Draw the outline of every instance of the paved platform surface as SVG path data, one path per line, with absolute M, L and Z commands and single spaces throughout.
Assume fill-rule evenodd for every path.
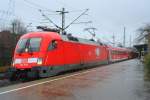
M 99 67 L 87 70 L 77 72 L 69 74 L 44 79 L 31 82 L 19 84 L 11 86 L 0 88 L 0 100 L 150 100 L 150 87 L 149 82 L 145 82 L 144 79 L 143 67 L 139 61 L 135 60 L 130 60 L 122 62 L 113 64 Z

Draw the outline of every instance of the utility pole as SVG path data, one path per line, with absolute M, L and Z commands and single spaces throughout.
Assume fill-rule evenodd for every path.
M 126 36 L 126 27 L 124 27 L 124 32 L 123 41 L 123 45 L 125 48 Z
M 61 34 L 65 35 L 65 30 L 68 28 L 73 24 L 74 24 L 74 22 L 78 20 L 81 16 L 85 15 L 85 13 L 90 9 L 87 9 L 76 18 L 69 24 L 66 26 L 65 25 L 65 14 L 70 12 L 64 10 L 66 9 L 64 8 L 63 7 L 61 11 L 55 11 L 61 14 L 62 16 L 62 26 L 60 27 L 56 24 L 48 17 L 45 15 L 41 9 L 39 9 L 39 11 L 42 15 L 45 19 L 46 17 L 46 21 L 47 20 L 51 23 L 62 32 L 58 32 Z M 86 22 L 89 23 L 91 22 Z
M 64 34 L 65 26 L 65 14 L 70 12 L 66 11 L 65 12 L 65 8 L 62 8 L 62 11 L 55 11 L 58 12 L 62 15 L 62 21 L 61 34 Z
M 113 41 L 113 48 L 115 45 L 115 37 L 114 32 L 112 37 Z
M 14 21 L 12 24 L 12 33 L 15 34 L 17 34 L 15 32 L 16 24 Z
M 130 34 L 130 48 L 132 44 L 132 38 Z

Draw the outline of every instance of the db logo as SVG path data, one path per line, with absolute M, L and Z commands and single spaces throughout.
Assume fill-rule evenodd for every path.
M 100 49 L 98 48 L 95 49 L 96 56 L 100 56 Z
M 26 59 L 22 59 L 22 63 L 27 63 L 29 61 Z

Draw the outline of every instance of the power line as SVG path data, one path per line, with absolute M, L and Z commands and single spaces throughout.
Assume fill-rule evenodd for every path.
M 93 27 L 88 27 L 90 28 L 86 28 L 83 30 L 89 32 L 92 36 L 92 38 L 93 40 L 96 35 L 95 32 L 97 29 Z
M 65 34 L 65 30 L 71 26 L 73 23 L 74 25 L 75 20 L 76 21 L 88 11 L 88 9 L 87 9 L 76 18 L 69 24 L 66 26 L 65 25 L 65 14 L 68 13 L 70 13 L 64 9 L 66 8 L 62 8 L 62 10 L 58 11 L 54 11 L 57 12 L 62 16 L 61 21 L 62 19 L 62 24 L 60 28 L 57 24 L 56 24 L 43 13 L 42 10 L 38 10 L 42 13 L 42 16 L 48 20 L 49 20 L 50 24 L 51 23 L 57 28 L 61 30 L 61 34 Z
M 71 6 L 63 2 L 62 2 L 62 0 L 59 1 L 59 0 L 55 0 L 55 2 L 57 2 L 58 4 L 63 5 L 63 7 L 68 7 L 68 8 L 75 9 L 75 10 L 72 11 L 69 11 L 69 12 L 79 12 L 79 11 L 82 12 L 83 10 L 80 10 L 80 9 L 76 9 L 76 7 Z M 84 10 L 85 10 L 85 9 Z
M 84 14 L 86 14 L 84 13 L 88 11 L 86 8 L 86 11 L 78 17 L 66 27 L 65 26 L 65 14 L 68 13 L 70 12 L 67 12 L 66 12 L 64 7 L 62 10 L 63 11 L 54 11 L 44 7 L 36 3 L 32 2 L 28 0 L 22 0 L 29 4 L 35 7 L 40 8 L 38 7 L 42 8 L 39 10 L 43 12 L 43 11 L 54 12 L 52 13 L 57 12 L 58 12 L 62 15 L 62 19 L 61 32 L 63 33 L 65 30 L 66 29 L 71 25 L 77 20 Z M 51 20 L 43 13 L 42 12 L 42 16 L 46 18 L 48 21 L 49 19 L 49 22 L 53 24 L 55 26 L 60 29 L 61 28 L 57 25 Z M 71 13 L 76 12 L 81 12 L 81 10 L 72 10 L 74 11 L 70 11 Z M 83 10 L 82 9 L 82 11 L 83 11 Z
M 15 1 L 13 0 L 9 0 L 8 3 L 8 8 L 5 10 L 0 10 L 1 15 L 0 20 L 1 18 L 1 25 L 4 27 L 7 22 L 10 22 L 10 18 L 14 15 L 15 15 Z
M 42 15 L 44 18 L 45 18 L 57 28 L 60 29 L 62 29 L 50 19 L 41 11 L 43 10 L 39 10 L 39 11 Z
M 71 26 L 73 23 L 74 25 L 74 21 L 75 23 L 81 16 L 85 15 L 85 13 L 90 9 L 87 9 L 77 17 L 69 24 L 66 26 L 65 25 L 65 14 L 68 13 L 70 13 L 64 9 L 66 8 L 62 8 L 62 10 L 58 11 L 54 11 L 58 13 L 62 16 L 61 20 L 62 22 L 61 27 L 59 26 L 55 23 L 54 24 L 54 20 L 53 22 L 49 17 L 45 15 L 41 9 L 39 10 L 43 17 L 51 23 L 57 28 L 60 30 L 61 34 L 65 34 L 65 30 Z M 91 21 L 87 22 L 88 23 Z M 85 22 L 84 21 L 84 23 L 85 23 Z M 80 22 L 80 24 L 81 24 L 81 23 Z
M 68 12 L 73 13 L 82 12 L 86 10 L 87 9 L 82 9 L 84 10 L 72 10 Z
M 87 9 L 76 18 L 67 26 L 66 26 L 65 30 L 66 29 L 69 27 L 82 16 L 90 9 Z
M 15 15 L 15 0 L 9 0 L 9 4 L 8 13 L 9 11 L 11 15 Z M 7 19 L 9 19 L 11 16 L 9 14 Z
M 87 24 L 92 23 L 92 21 L 88 21 L 86 22 L 82 22 L 72 23 L 75 24 Z
M 41 8 L 39 9 L 45 10 L 51 12 L 56 12 L 52 10 L 42 6 L 38 4 L 27 0 L 22 0 L 25 2 L 37 8 L 37 9 Z

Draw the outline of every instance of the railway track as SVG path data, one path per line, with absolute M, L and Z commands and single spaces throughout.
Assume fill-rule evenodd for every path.
M 33 81 L 37 80 L 41 80 L 39 79 L 38 79 L 32 80 L 34 79 L 30 80 L 24 80 L 20 81 L 22 80 L 14 81 L 12 82 L 5 78 L 4 75 L 3 76 L 1 72 L 0 75 L 0 88 L 5 87 L 12 85 L 14 85 L 24 83 Z M 71 75 L 73 74 L 82 72 L 90 70 L 101 66 L 101 67 L 108 66 L 106 65 L 101 65 L 99 66 L 94 66 L 96 67 L 86 69 L 86 68 L 78 70 L 67 71 L 59 74 L 55 76 L 51 77 L 53 79 L 54 77 L 54 79 L 57 78 L 64 76 Z M 114 64 L 118 62 L 113 62 L 115 63 L 111 63 Z M 43 79 L 42 77 L 41 79 Z
M 14 81 L 12 82 L 5 78 L 4 73 L 0 73 L 0 88 L 5 87 L 12 85 L 14 85 L 28 82 L 35 81 L 33 79 L 29 80 L 21 81 L 22 80 Z M 52 78 L 58 78 L 64 76 L 70 75 L 76 73 L 83 72 L 81 71 L 91 70 L 89 69 L 82 69 L 80 70 L 74 70 L 61 73 L 53 77 L 50 78 L 54 79 Z M 37 80 L 41 80 L 39 79 L 34 79 Z M 42 77 L 41 79 L 43 79 Z
M 10 82 L 8 79 L 5 78 L 4 73 L 0 73 L 0 89 L 2 87 L 6 87 L 6 86 L 22 83 L 19 81 Z
M 18 81 L 12 82 L 11 82 L 7 79 L 3 79 L 1 80 L 0 81 L 0 89 L 2 87 L 6 87 L 12 85 L 22 83 Z
M 5 75 L 5 73 L 9 67 L 5 66 L 4 67 L 0 67 L 0 89 L 2 87 L 6 87 L 7 86 L 17 84 L 22 82 L 17 81 L 13 82 L 10 82 L 7 78 L 6 80 L 4 73 Z

